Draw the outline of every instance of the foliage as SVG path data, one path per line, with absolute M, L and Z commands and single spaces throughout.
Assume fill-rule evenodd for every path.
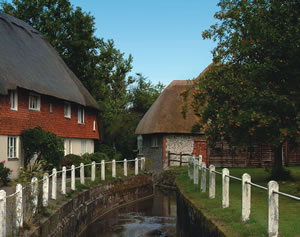
M 82 161 L 82 160 L 81 156 L 73 154 L 69 154 L 65 156 L 64 157 L 61 163 L 61 166 L 65 166 L 69 168 L 73 165 L 76 167 L 78 167 Z
M 299 142 L 300 126 L 300 88 L 299 79 L 300 73 L 299 69 L 300 43 L 300 5 L 297 1 L 263 0 L 256 1 L 250 0 L 241 1 L 223 0 L 218 4 L 222 9 L 214 15 L 220 21 L 203 32 L 203 38 L 217 40 L 217 47 L 213 50 L 214 64 L 210 65 L 205 74 L 195 82 L 194 101 L 193 105 L 196 112 L 201 118 L 200 124 L 204 129 L 209 142 L 213 145 L 219 140 L 224 139 L 232 145 L 237 145 L 241 147 L 246 147 L 255 142 L 272 144 L 275 157 L 275 174 L 282 170 L 281 163 L 281 149 L 284 142 L 294 143 Z
M 162 83 L 155 86 L 148 82 L 140 73 L 137 78 L 128 75 L 132 69 L 132 55 L 127 56 L 116 48 L 113 40 L 105 40 L 95 36 L 95 26 L 94 17 L 89 14 L 84 12 L 78 6 L 75 10 L 69 0 L 38 0 L 34 1 L 26 0 L 12 0 L 11 3 L 2 1 L 1 6 L 3 11 L 25 21 L 44 34 L 49 43 L 56 49 L 68 66 L 75 74 L 89 91 L 98 103 L 100 110 L 100 118 L 102 126 L 102 132 L 101 137 L 104 141 L 113 151 L 113 157 L 117 156 L 121 157 L 120 153 L 127 157 L 134 157 L 133 151 L 136 147 L 135 128 L 141 118 L 157 97 L 163 88 Z M 133 85 L 137 79 L 137 86 Z
M 5 161 L 4 159 L 1 163 L 0 161 L 0 177 L 1 185 L 7 186 L 10 179 L 9 178 L 10 173 L 14 170 L 11 170 L 8 168 L 4 166 L 5 162 Z
M 153 85 L 146 77 L 139 73 L 137 75 L 136 81 L 136 85 L 132 88 L 130 92 L 132 97 L 132 107 L 131 109 L 135 112 L 144 115 L 154 102 L 163 90 L 164 86 L 160 81 L 157 85 Z
M 37 157 L 34 163 L 38 164 L 42 159 L 46 163 L 40 163 L 45 165 L 49 168 L 54 167 L 59 167 L 61 161 L 63 157 L 64 151 L 64 147 L 62 139 L 58 137 L 54 134 L 50 132 L 43 130 L 40 126 L 32 129 L 23 130 L 21 134 L 21 138 L 24 150 L 24 159 L 25 167 L 30 161 L 33 157 Z

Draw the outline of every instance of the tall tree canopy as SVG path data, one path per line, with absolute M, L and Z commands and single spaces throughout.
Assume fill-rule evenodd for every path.
M 264 0 L 221 0 L 218 5 L 222 9 L 214 15 L 218 22 L 202 33 L 203 38 L 217 40 L 217 45 L 213 52 L 213 64 L 209 66 L 205 74 L 195 81 L 194 108 L 201 118 L 201 122 L 209 142 L 214 145 L 216 141 L 223 139 L 233 145 L 247 147 L 255 142 L 272 144 L 275 157 L 273 172 L 273 178 L 283 172 L 282 163 L 282 147 L 285 142 L 292 143 L 299 143 L 300 123 L 300 1 Z
M 134 132 L 140 117 L 132 107 L 132 104 L 137 104 L 136 96 L 134 96 L 130 89 L 135 88 L 136 93 L 142 89 L 144 94 L 148 88 L 150 90 L 148 94 L 150 97 L 144 100 L 147 104 L 143 109 L 149 108 L 158 94 L 161 90 L 157 93 L 152 90 L 152 85 L 142 80 L 127 75 L 132 69 L 132 56 L 125 57 L 124 53 L 115 48 L 114 41 L 96 37 L 94 17 L 87 13 L 83 12 L 80 6 L 74 9 L 69 0 L 12 0 L 11 3 L 3 2 L 0 5 L 3 11 L 20 19 L 28 23 L 44 34 L 49 43 L 54 47 L 69 67 L 75 74 L 98 102 L 100 109 L 101 124 L 103 128 L 103 133 L 104 143 L 111 148 L 119 150 L 125 156 L 133 156 L 132 150 L 134 149 L 136 141 Z M 144 88 L 139 88 L 134 85 L 135 79 L 145 84 Z M 154 92 L 155 96 L 151 96 Z

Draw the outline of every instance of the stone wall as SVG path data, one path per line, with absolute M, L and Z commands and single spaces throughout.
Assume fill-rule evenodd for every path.
M 166 135 L 166 158 L 169 150 L 171 153 L 175 153 L 179 154 L 181 152 L 184 154 L 191 154 L 193 153 L 194 141 L 194 136 L 184 135 Z M 179 155 L 173 155 L 172 154 L 171 159 L 175 159 L 179 160 Z M 180 164 L 177 162 L 171 162 L 171 166 L 178 165 Z M 183 158 L 182 161 L 188 161 L 188 157 L 186 156 L 181 157 Z
M 78 194 L 71 200 L 67 201 L 48 218 L 41 220 L 40 226 L 31 233 L 25 236 L 39 236 L 43 237 L 50 236 L 71 236 L 77 236 L 86 229 L 88 225 L 106 213 L 125 204 L 135 201 L 153 194 L 152 178 L 148 175 L 141 175 L 127 178 L 126 180 L 120 180 L 110 181 L 105 184 L 91 188 Z
M 195 237 L 193 236 L 201 237 L 205 237 L 209 236 L 214 237 L 224 237 L 226 236 L 209 217 L 206 216 L 199 210 L 185 197 L 180 192 L 179 187 L 176 193 L 177 193 L 177 237 Z

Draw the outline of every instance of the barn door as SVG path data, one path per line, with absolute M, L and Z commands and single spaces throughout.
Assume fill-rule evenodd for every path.
M 194 143 L 193 151 L 193 155 L 197 156 L 202 155 L 202 159 L 204 163 L 205 162 L 207 166 L 208 164 L 208 153 L 207 142 L 203 140 L 195 140 Z

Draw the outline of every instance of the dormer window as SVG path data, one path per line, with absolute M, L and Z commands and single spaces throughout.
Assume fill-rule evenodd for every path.
M 29 98 L 29 109 L 31 110 L 40 111 L 40 96 L 36 94 L 30 93 Z
M 80 106 L 79 108 L 78 106 L 78 123 L 80 124 L 84 124 L 84 108 Z
M 70 120 L 71 116 L 71 104 L 69 102 L 65 102 L 64 105 L 64 116 L 65 118 L 69 118 Z
M 10 98 L 11 110 L 16 111 L 18 111 L 18 97 L 17 90 L 11 90 Z

